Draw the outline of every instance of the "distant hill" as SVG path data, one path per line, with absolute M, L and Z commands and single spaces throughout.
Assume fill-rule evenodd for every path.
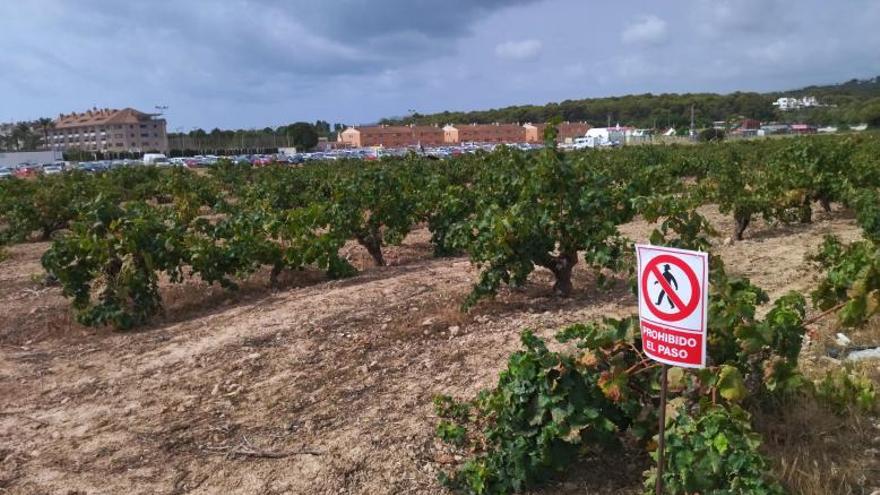
M 738 92 L 727 94 L 704 93 L 668 94 L 645 94 L 570 100 L 542 105 L 510 106 L 496 109 L 461 112 L 444 112 L 424 115 L 416 114 L 407 117 L 383 119 L 383 124 L 427 124 L 517 122 L 545 122 L 557 117 L 567 121 L 585 121 L 594 126 L 604 126 L 609 120 L 613 125 L 617 123 L 648 128 L 686 127 L 690 124 L 691 105 L 694 105 L 696 124 L 702 128 L 716 121 L 750 118 L 766 121 L 793 121 L 821 124 L 853 124 L 865 122 L 880 126 L 880 76 L 863 80 L 855 79 L 839 84 L 807 87 L 794 90 L 764 93 Z M 779 96 L 802 96 L 815 95 L 822 103 L 835 106 L 793 112 L 780 112 L 772 104 Z
M 828 85 L 812 85 L 799 89 L 780 93 L 802 96 L 812 95 L 819 97 L 827 96 L 831 97 L 846 96 L 866 98 L 880 97 L 880 76 L 866 79 L 852 79 L 843 83 Z

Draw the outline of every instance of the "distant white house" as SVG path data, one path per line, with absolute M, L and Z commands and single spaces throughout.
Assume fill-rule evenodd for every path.
M 806 96 L 801 98 L 789 97 L 780 97 L 772 104 L 783 111 L 795 110 L 803 108 L 823 107 L 815 96 Z
M 626 127 L 617 126 L 615 127 L 595 128 L 590 128 L 583 137 L 575 139 L 574 146 L 575 149 L 591 148 L 617 146 L 624 144 L 628 133 L 633 129 Z

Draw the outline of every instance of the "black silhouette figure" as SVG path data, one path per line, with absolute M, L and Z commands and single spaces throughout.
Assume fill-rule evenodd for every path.
M 674 288 L 677 292 L 679 288 L 676 280 L 673 274 L 671 273 L 669 264 L 664 264 L 664 270 L 662 274 L 663 278 L 670 284 L 675 287 Z M 667 295 L 665 290 L 661 290 L 661 291 L 655 304 L 655 306 L 659 306 L 661 303 L 664 297 L 666 297 L 671 309 L 675 309 L 675 305 L 671 299 Z M 655 280 L 654 284 L 658 284 L 660 282 Z

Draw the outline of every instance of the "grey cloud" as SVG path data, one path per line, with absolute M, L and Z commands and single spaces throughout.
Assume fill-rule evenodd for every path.
M 524 39 L 526 40 L 509 41 L 499 44 L 495 47 L 495 52 L 497 56 L 503 59 L 514 60 L 533 60 L 538 57 L 543 47 L 542 41 L 532 39 Z
M 422 33 L 433 39 L 453 39 L 469 32 L 470 28 L 490 13 L 504 8 L 535 3 L 535 0 L 448 0 L 444 1 L 428 0 L 339 0 L 328 2 L 317 2 L 310 0 L 287 2 L 275 0 L 270 3 L 292 5 L 291 10 L 308 25 L 319 27 L 320 31 L 336 38 L 351 41 L 373 40 L 404 31 L 412 31 Z
M 654 15 L 641 16 L 637 21 L 630 24 L 622 31 L 621 38 L 624 43 L 633 44 L 654 45 L 662 43 L 666 41 L 668 33 L 666 21 Z
M 202 67 L 207 75 L 215 75 L 230 68 L 235 72 L 264 71 L 311 76 L 374 73 L 422 59 L 451 54 L 455 48 L 454 40 L 465 34 L 485 16 L 499 9 L 529 3 L 535 0 L 497 0 L 478 2 L 455 0 L 444 2 L 421 0 L 392 0 L 388 1 L 344 0 L 331 2 L 263 0 L 215 2 L 211 0 L 171 1 L 165 0 L 120 2 L 101 0 L 86 0 L 68 3 L 37 0 L 23 7 L 37 17 L 49 5 L 61 12 L 45 27 L 62 51 L 77 51 L 87 58 L 96 50 L 130 62 L 161 64 L 163 58 L 189 58 L 191 66 Z M 81 46 L 81 39 L 100 37 L 102 47 Z M 126 40 L 151 38 L 153 43 L 130 43 Z M 68 58 L 77 59 L 77 53 L 67 53 Z

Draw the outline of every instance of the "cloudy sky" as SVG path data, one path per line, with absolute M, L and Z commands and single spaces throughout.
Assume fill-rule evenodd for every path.
M 0 0 L 0 121 L 27 119 L 90 108 L 132 106 L 146 111 L 166 104 L 170 130 L 275 126 L 299 120 L 362 123 L 415 111 L 466 110 L 609 95 L 693 91 L 778 90 L 880 75 L 880 0 L 823 1 L 706 0 L 602 2 L 573 0 Z

